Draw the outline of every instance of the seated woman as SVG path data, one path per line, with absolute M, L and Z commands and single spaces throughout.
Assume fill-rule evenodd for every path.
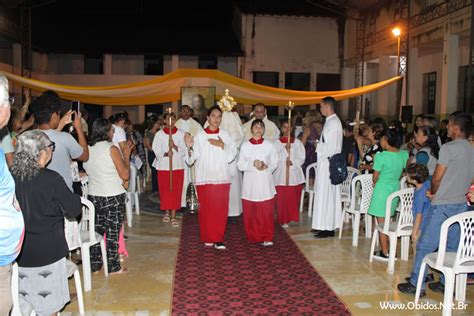
M 75 218 L 81 214 L 81 204 L 80 197 L 70 191 L 62 177 L 54 171 L 44 168 L 50 160 L 55 147 L 46 134 L 38 130 L 26 132 L 19 136 L 11 170 L 15 181 L 17 198 L 23 213 L 25 224 L 25 236 L 22 250 L 18 258 L 19 272 L 19 294 L 32 305 L 36 313 L 42 315 L 58 313 L 70 299 L 67 278 L 66 259 L 69 252 L 65 237 L 64 226 L 64 217 Z
M 131 152 L 134 145 L 130 142 L 126 142 L 122 148 L 123 158 L 119 148 L 112 143 L 112 138 L 114 134 L 114 129 L 112 124 L 106 119 L 102 118 L 97 118 L 92 125 L 92 131 L 89 141 L 89 160 L 83 164 L 88 176 L 89 181 L 88 194 L 88 199 L 95 205 L 95 231 L 101 235 L 106 235 L 106 246 L 107 252 L 108 268 L 111 274 L 124 273 L 128 271 L 121 267 L 118 254 L 119 240 L 119 234 L 123 223 L 125 210 L 126 192 L 125 188 L 128 182 L 130 166 L 129 164 Z M 91 247 L 91 268 L 94 272 L 100 270 L 103 264 L 100 246 L 101 245 L 97 244 Z
M 383 151 L 383 149 L 380 143 L 381 138 L 384 131 L 384 127 L 380 124 L 374 123 L 369 126 L 367 135 L 367 139 L 370 143 L 370 146 L 366 152 L 361 152 L 359 156 L 363 157 L 362 163 L 360 166 L 360 170 L 365 173 L 372 173 L 373 171 L 374 158 L 376 154 Z M 364 142 L 364 138 L 359 135 L 356 140 L 360 151 Z

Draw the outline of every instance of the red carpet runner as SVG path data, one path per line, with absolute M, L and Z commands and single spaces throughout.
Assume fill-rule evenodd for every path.
M 274 246 L 266 248 L 256 244 L 250 244 L 246 239 L 243 224 L 240 218 L 237 223 L 228 223 L 225 241 L 228 250 L 217 250 L 203 245 L 199 239 L 197 215 L 186 215 L 183 221 L 182 233 L 175 274 L 172 311 L 172 315 L 202 315 L 263 314 L 268 315 L 273 314 L 350 315 L 349 311 L 305 258 L 288 235 L 280 226 L 276 225 Z

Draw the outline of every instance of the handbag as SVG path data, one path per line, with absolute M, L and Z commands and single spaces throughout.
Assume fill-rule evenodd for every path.
M 343 153 L 339 153 L 334 155 L 330 157 L 328 157 L 329 163 L 329 169 L 331 184 L 335 185 L 339 185 L 340 184 L 347 178 L 348 174 L 346 158 L 344 154 Z M 324 137 L 322 134 L 322 140 L 324 144 L 325 142 Z

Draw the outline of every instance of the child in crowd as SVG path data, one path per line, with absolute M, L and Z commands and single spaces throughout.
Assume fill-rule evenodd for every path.
M 263 139 L 263 135 L 265 131 L 265 125 L 263 121 L 259 119 L 255 119 L 251 125 L 252 138 L 242 145 L 238 162 L 238 169 L 244 172 L 242 190 L 242 201 L 245 231 L 248 239 L 251 243 L 261 243 L 262 246 L 273 246 L 274 228 L 274 209 L 275 201 L 274 197 L 276 193 L 272 173 L 276 169 L 278 162 L 277 153 L 273 142 Z
M 414 194 L 413 207 L 412 211 L 413 213 L 414 223 L 412 235 L 412 240 L 415 249 L 416 242 L 422 233 L 423 229 L 427 222 L 427 212 L 430 206 L 430 201 L 426 194 L 426 193 L 430 188 L 429 174 L 428 169 L 425 165 L 417 163 L 409 165 L 407 169 L 407 182 L 413 185 L 416 189 Z
M 380 143 L 384 152 L 377 153 L 374 158 L 373 172 L 373 177 L 374 189 L 370 206 L 368 212 L 371 215 L 376 217 L 379 224 L 384 223 L 385 219 L 387 197 L 391 194 L 399 189 L 399 180 L 407 163 L 408 157 L 408 152 L 399 149 L 401 145 L 399 135 L 395 129 L 389 129 L 383 132 Z M 388 236 L 383 234 L 379 234 L 380 244 L 382 249 L 374 254 L 383 258 L 388 258 Z M 395 211 L 396 203 L 392 203 L 392 216 Z
M 414 193 L 413 207 L 412 211 L 414 221 L 413 230 L 411 238 L 414 251 L 416 251 L 416 243 L 424 230 L 428 221 L 428 214 L 430 206 L 430 200 L 427 196 L 427 191 L 429 191 L 431 186 L 428 168 L 423 164 L 417 163 L 413 163 L 408 166 L 406 171 L 407 177 L 407 182 L 414 186 L 416 189 Z M 431 273 L 426 276 L 426 282 L 430 282 L 434 280 L 434 275 Z M 409 281 L 411 277 L 407 277 L 406 280 Z
M 438 159 L 439 148 L 438 141 L 438 136 L 435 129 L 427 125 L 423 125 L 418 128 L 415 134 L 415 141 L 417 146 L 420 146 L 416 154 L 416 162 L 427 166 L 429 172 L 430 180 L 433 175 L 435 170 Z
M 278 222 L 282 227 L 287 228 L 290 221 L 299 222 L 299 205 L 301 193 L 303 187 L 302 185 L 305 181 L 304 175 L 301 166 L 305 160 L 305 148 L 300 140 L 295 138 L 292 132 L 289 145 L 288 142 L 288 134 L 289 126 L 288 122 L 281 123 L 281 131 L 282 137 L 274 143 L 278 154 L 278 166 L 273 175 L 277 193 L 276 201 L 277 217 Z M 289 168 L 288 178 L 288 183 L 286 183 L 287 169 Z
M 166 113 L 164 117 L 166 124 L 164 128 L 156 133 L 152 144 L 152 148 L 155 154 L 155 160 L 154 165 L 157 170 L 158 186 L 160 201 L 160 209 L 166 212 L 162 220 L 164 222 L 171 222 L 172 227 L 178 227 L 179 223 L 176 217 L 176 211 L 181 208 L 181 199 L 184 177 L 184 157 L 187 153 L 186 146 L 184 142 L 184 132 L 175 127 L 176 117 L 174 113 Z

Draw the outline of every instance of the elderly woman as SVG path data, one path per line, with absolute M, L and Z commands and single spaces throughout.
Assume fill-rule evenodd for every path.
M 26 132 L 18 137 L 18 141 L 11 170 L 16 186 L 16 196 L 23 212 L 25 224 L 25 234 L 23 247 L 17 261 L 19 266 L 19 292 L 25 300 L 31 304 L 37 314 L 56 314 L 70 300 L 67 277 L 66 258 L 69 252 L 64 233 L 64 217 L 75 218 L 81 214 L 81 198 L 70 191 L 61 175 L 54 171 L 45 168 L 51 158 L 55 145 L 46 134 L 38 130 Z
M 119 233 L 124 220 L 126 193 L 125 187 L 128 180 L 130 167 L 129 162 L 133 144 L 129 141 L 124 145 L 122 155 L 119 149 L 111 142 L 114 134 L 114 129 L 112 124 L 107 119 L 99 118 L 94 121 L 92 128 L 92 132 L 89 139 L 89 160 L 83 164 L 88 176 L 89 181 L 88 194 L 88 198 L 95 206 L 96 213 L 95 222 L 95 231 L 101 235 L 106 235 L 106 241 L 108 268 L 111 274 L 126 273 L 126 269 L 121 267 L 118 254 Z M 91 265 L 92 271 L 97 271 L 101 269 L 103 264 L 100 247 L 98 244 L 91 247 Z

